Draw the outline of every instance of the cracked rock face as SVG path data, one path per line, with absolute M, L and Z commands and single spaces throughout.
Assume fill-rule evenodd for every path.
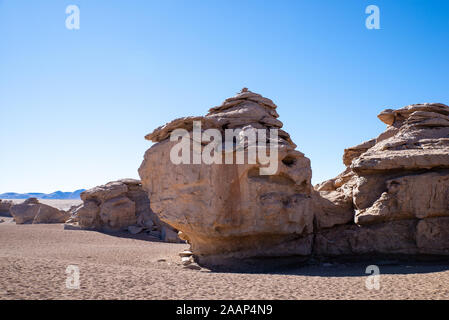
M 169 140 L 170 132 L 180 128 L 192 132 L 192 120 L 201 122 L 202 131 L 212 128 L 217 129 L 223 134 L 226 129 L 280 129 L 282 124 L 277 118 L 276 106 L 271 100 L 244 89 L 234 97 L 225 100 L 220 106 L 212 108 L 206 116 L 177 119 L 157 129 L 145 138 L 156 142 L 146 153 L 139 171 L 143 186 L 152 200 L 151 207 L 161 219 L 182 232 L 189 241 L 196 256 L 201 257 L 217 255 L 227 255 L 235 257 L 275 255 L 282 254 L 309 254 L 311 250 L 311 241 L 306 237 L 313 232 L 313 209 L 310 161 L 300 152 L 295 150 L 296 146 L 285 131 L 279 130 L 278 143 L 277 171 L 270 175 L 260 175 L 261 163 L 229 164 L 174 164 L 170 159 L 170 151 L 178 142 Z M 249 144 L 245 144 L 245 159 L 248 159 Z M 267 146 L 271 143 L 267 132 Z M 224 145 L 221 152 L 223 159 L 225 151 Z M 235 160 L 235 147 L 232 155 Z
M 310 161 L 295 146 L 277 118 L 276 106 L 271 100 L 244 89 L 239 94 L 226 100 L 219 106 L 210 109 L 206 116 L 179 118 L 155 130 L 145 137 L 156 143 L 147 151 L 139 171 L 143 187 L 152 200 L 151 207 L 162 220 L 182 232 L 182 237 L 191 244 L 193 254 L 201 262 L 219 263 L 218 257 L 236 259 L 252 257 L 307 256 L 314 254 L 321 256 L 392 254 L 418 255 L 423 254 L 448 255 L 449 183 L 449 107 L 442 104 L 416 104 L 396 110 L 389 109 L 380 113 L 379 119 L 387 124 L 387 130 L 376 138 L 344 150 L 343 162 L 348 168 L 337 177 L 312 188 Z M 202 132 L 208 129 L 217 129 L 222 133 L 227 129 L 278 129 L 278 170 L 272 175 L 260 174 L 261 163 L 249 164 L 174 164 L 170 158 L 171 150 L 180 142 L 169 137 L 177 129 L 184 129 L 188 134 L 189 144 L 193 144 L 193 121 L 200 123 Z M 251 146 L 244 143 L 245 159 Z M 223 146 L 218 153 L 231 152 Z M 200 151 L 204 151 L 208 144 L 201 143 Z

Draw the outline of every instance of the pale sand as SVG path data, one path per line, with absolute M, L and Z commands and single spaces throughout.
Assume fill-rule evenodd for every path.
M 82 200 L 62 200 L 42 199 L 38 199 L 39 202 L 59 209 L 62 210 L 67 210 L 71 208 L 73 206 L 78 205 L 82 203 Z M 10 200 L 6 199 L 5 201 L 11 201 L 15 204 L 19 204 L 25 201 L 25 199 L 14 199 Z
M 0 224 L 0 299 L 449 299 L 449 269 L 448 265 L 432 266 L 415 265 L 381 266 L 380 291 L 366 289 L 364 272 L 367 265 L 333 265 L 309 266 L 286 271 L 282 274 L 216 273 L 205 269 L 198 271 L 183 269 L 177 254 L 188 246 L 184 244 L 169 244 L 115 236 L 93 231 L 64 230 L 62 224 L 46 225 L 16 225 L 10 220 Z M 65 284 L 66 278 L 66 267 L 71 264 L 79 266 L 81 283 L 80 289 L 67 289 Z

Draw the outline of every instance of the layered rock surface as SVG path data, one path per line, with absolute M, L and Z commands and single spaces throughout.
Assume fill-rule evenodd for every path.
M 106 231 L 116 231 L 128 229 L 132 233 L 138 233 L 145 231 L 151 235 L 168 242 L 178 242 L 177 232 L 172 228 L 160 220 L 150 209 L 150 201 L 147 194 L 143 191 L 140 180 L 128 179 L 123 179 L 92 188 L 81 193 L 81 198 L 83 201 L 83 205 L 73 210 L 71 222 L 78 222 L 80 227 L 88 229 L 94 229 Z
M 447 221 L 449 216 L 449 107 L 442 104 L 415 104 L 396 110 L 386 109 L 378 115 L 379 119 L 388 125 L 386 131 L 374 139 L 345 150 L 343 160 L 348 169 L 336 178 L 325 182 L 318 186 L 321 197 L 335 204 L 335 199 L 347 199 L 337 207 L 355 211 L 353 222 L 348 219 L 348 225 L 329 230 L 323 230 L 315 244 L 318 254 L 392 253 L 421 254 L 449 254 Z
M 311 185 L 311 171 L 309 159 L 299 152 L 287 133 L 280 129 L 283 125 L 277 118 L 276 105 L 270 100 L 245 89 L 234 97 L 225 100 L 220 106 L 212 108 L 206 116 L 179 118 L 155 130 L 145 138 L 156 143 L 146 153 L 139 171 L 143 186 L 152 200 L 151 207 L 161 219 L 182 232 L 191 245 L 193 253 L 199 261 L 210 261 L 220 257 L 232 258 L 317 255 L 328 256 L 371 254 L 449 254 L 448 236 L 449 200 L 449 107 L 441 104 L 419 104 L 382 112 L 378 117 L 389 126 L 379 137 L 345 150 L 343 160 L 347 168 L 336 178 L 323 182 L 314 189 Z M 170 153 L 179 141 L 170 141 L 170 134 L 177 129 L 187 129 L 192 146 L 193 120 L 201 123 L 202 132 L 211 128 L 217 129 L 223 134 L 226 129 L 278 129 L 278 169 L 273 175 L 260 175 L 261 164 L 215 164 L 174 164 L 170 159 Z M 219 153 L 232 152 L 223 147 L 214 150 Z M 252 146 L 244 143 L 246 156 Z M 203 142 L 200 148 L 203 152 L 208 145 Z
M 22 224 L 31 223 L 35 224 L 44 223 L 63 223 L 69 218 L 69 214 L 66 212 L 44 204 L 39 203 L 39 201 L 35 198 L 29 198 L 22 203 L 14 205 L 10 208 L 10 212 L 14 219 L 17 224 Z

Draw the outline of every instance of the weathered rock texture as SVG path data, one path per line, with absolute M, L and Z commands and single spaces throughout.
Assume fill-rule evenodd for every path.
M 342 218 L 353 211 L 355 217 L 346 221 L 348 225 L 332 229 L 323 230 L 317 237 L 315 243 L 316 252 L 320 254 L 395 253 L 416 254 L 449 254 L 447 222 L 449 215 L 449 107 L 442 104 L 415 104 L 396 110 L 387 109 L 379 114 L 379 119 L 388 125 L 386 131 L 374 139 L 345 150 L 343 160 L 347 169 L 335 179 L 329 180 L 316 187 L 321 197 L 328 200 L 339 207 L 342 213 L 338 215 L 336 210 L 330 210 L 330 216 L 320 216 L 321 212 L 317 213 L 318 222 L 341 219 L 340 225 L 346 220 Z M 330 224 L 322 226 L 329 228 Z M 342 200 L 339 204 L 336 199 Z
M 14 202 L 0 199 L 0 215 L 3 216 L 11 216 L 10 211 L 11 206 L 12 208 L 13 203 Z
M 144 230 L 153 236 L 168 242 L 179 242 L 176 231 L 171 227 L 163 222 L 151 211 L 149 198 L 143 190 L 139 180 L 129 179 L 125 179 L 112 182 L 85 191 L 80 194 L 83 201 L 83 205 L 73 210 L 71 222 L 78 222 L 80 227 L 88 229 L 94 229 L 106 231 L 118 231 L 126 229 L 134 234 L 142 232 Z
M 217 257 L 238 259 L 249 257 L 322 255 L 327 256 L 370 254 L 449 254 L 449 107 L 441 104 L 425 104 L 413 105 L 397 110 L 385 110 L 378 117 L 389 126 L 386 131 L 376 138 L 344 151 L 343 162 L 348 168 L 336 178 L 324 182 L 314 189 L 311 185 L 311 169 L 309 159 L 299 152 L 287 133 L 281 130 L 282 124 L 277 118 L 276 105 L 270 100 L 245 89 L 234 97 L 226 100 L 220 106 L 210 109 L 206 116 L 177 119 L 153 131 L 145 138 L 156 143 L 146 153 L 139 171 L 143 186 L 152 200 L 151 207 L 161 219 L 182 232 L 182 237 L 190 242 L 193 253 L 199 261 L 217 261 Z M 170 160 L 170 150 L 178 141 L 170 141 L 170 133 L 179 128 L 192 131 L 192 121 L 200 121 L 203 129 L 216 128 L 222 131 L 229 128 L 279 129 L 279 170 L 273 175 L 259 175 L 260 164 L 173 164 Z
M 169 158 L 170 150 L 177 142 L 170 141 L 169 136 L 174 129 L 180 128 L 192 130 L 192 120 L 201 121 L 203 130 L 211 128 L 219 129 L 224 137 L 224 130 L 239 128 L 246 130 L 250 128 L 261 129 L 281 128 L 282 124 L 277 118 L 276 105 L 270 100 L 252 92 L 244 90 L 237 95 L 224 101 L 222 105 L 212 108 L 205 117 L 191 117 L 178 119 L 157 129 L 145 138 L 158 142 L 148 150 L 139 171 L 144 188 L 152 199 L 151 206 L 161 219 L 182 232 L 184 237 L 190 241 L 193 251 L 198 255 L 232 254 L 243 257 L 248 255 L 299 254 L 310 255 L 313 223 L 311 172 L 310 161 L 300 152 L 295 150 L 296 146 L 285 131 L 279 130 L 278 147 L 278 171 L 273 175 L 259 175 L 260 164 L 173 164 Z M 246 159 L 248 145 L 245 145 Z
M 14 205 L 10 208 L 10 212 L 14 219 L 17 224 L 22 224 L 31 223 L 35 224 L 44 223 L 63 223 L 69 218 L 69 214 L 66 212 L 44 204 L 39 203 L 39 201 L 35 198 L 29 198 L 20 204 Z

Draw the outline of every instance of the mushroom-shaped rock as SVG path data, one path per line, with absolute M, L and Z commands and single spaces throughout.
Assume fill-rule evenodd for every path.
M 206 262 L 219 261 L 215 259 L 291 255 L 308 255 L 311 251 L 311 241 L 313 229 L 313 209 L 310 160 L 300 152 L 295 150 L 296 145 L 292 142 L 288 133 L 279 129 L 283 124 L 277 119 L 276 106 L 271 100 L 245 89 L 234 97 L 225 100 L 220 106 L 210 109 L 209 113 L 203 117 L 177 119 L 147 136 L 156 143 L 146 153 L 139 171 L 143 186 L 152 200 L 151 205 L 153 210 L 162 220 L 182 232 L 184 238 L 189 239 L 193 252 L 199 260 Z M 171 160 L 171 155 L 179 143 L 170 139 L 170 133 L 177 129 L 186 129 L 188 136 L 189 151 L 193 140 L 193 120 L 201 123 L 200 133 L 202 141 L 197 152 L 204 154 L 214 154 L 220 161 L 209 163 L 201 161 L 197 163 L 178 163 Z M 273 150 L 273 163 L 276 168 L 271 174 L 262 174 L 261 170 L 265 165 L 258 160 L 254 162 L 249 161 L 250 154 L 259 147 L 262 142 L 266 147 L 263 151 L 269 153 L 270 147 L 276 148 L 277 156 Z M 215 129 L 223 139 L 211 148 L 206 139 L 208 129 Z M 231 130 L 237 134 L 230 150 L 225 141 L 226 135 Z M 257 143 L 249 143 L 248 133 L 261 131 L 263 135 L 257 137 Z M 237 151 L 242 151 L 245 160 L 237 163 Z M 277 133 L 277 137 L 271 137 L 270 128 Z M 234 161 L 225 162 L 226 156 Z

